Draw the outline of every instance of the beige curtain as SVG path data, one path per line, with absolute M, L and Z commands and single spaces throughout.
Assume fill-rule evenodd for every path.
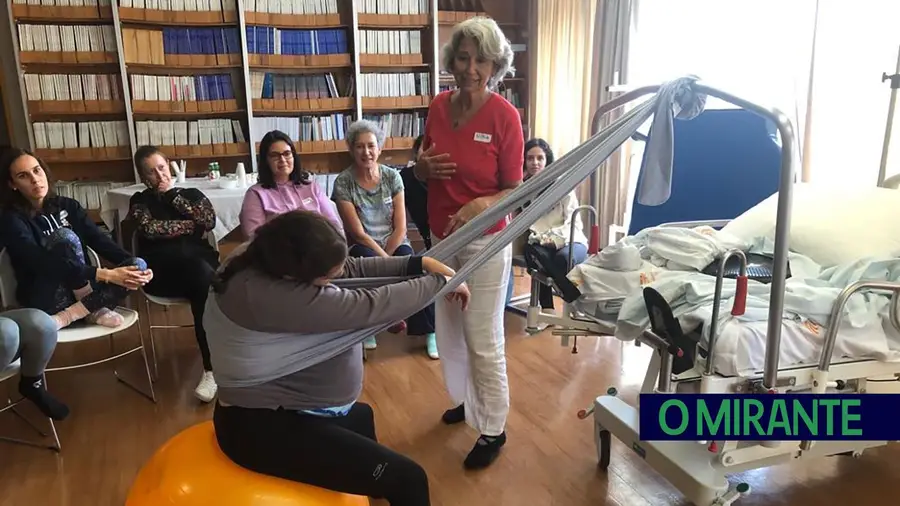
M 535 136 L 543 138 L 550 144 L 558 158 L 585 140 L 590 118 L 590 110 L 585 106 L 591 102 L 591 75 L 593 55 L 594 23 L 597 4 L 590 0 L 532 0 L 531 7 L 535 24 L 532 40 L 536 55 L 534 69 L 539 69 L 532 78 L 534 94 L 534 117 L 533 132 Z
M 629 42 L 632 31 L 637 0 L 598 0 L 593 43 L 592 82 L 589 104 L 592 112 L 602 104 L 615 97 L 609 90 L 610 86 L 627 83 L 627 67 Z M 628 206 L 630 171 L 629 141 L 600 166 L 593 177 L 588 193 L 598 212 L 598 221 L 601 247 L 616 241 L 616 230 L 618 225 L 623 223 Z M 597 119 L 596 124 L 601 129 L 619 117 L 623 111 L 619 110 Z M 591 133 L 589 125 L 585 135 L 585 140 Z

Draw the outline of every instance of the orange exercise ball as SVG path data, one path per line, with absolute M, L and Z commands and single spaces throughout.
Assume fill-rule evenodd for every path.
M 368 498 L 336 492 L 252 472 L 233 463 L 218 447 L 212 421 L 198 424 L 183 431 L 164 444 L 141 469 L 128 495 L 125 506 L 369 506 Z

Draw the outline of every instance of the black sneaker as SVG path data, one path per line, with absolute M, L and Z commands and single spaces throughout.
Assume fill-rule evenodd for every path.
M 482 469 L 488 467 L 496 458 L 499 454 L 501 449 L 505 444 L 507 439 L 504 431 L 498 436 L 487 436 L 483 435 L 479 437 L 474 446 L 467 456 L 464 462 L 464 468 L 471 470 Z

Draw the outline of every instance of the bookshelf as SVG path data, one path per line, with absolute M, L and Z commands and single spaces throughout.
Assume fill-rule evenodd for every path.
M 49 163 L 57 179 L 78 183 L 138 182 L 130 157 L 140 144 L 157 144 L 174 159 L 188 159 L 189 177 L 205 171 L 210 161 L 217 161 L 225 173 L 233 171 L 239 161 L 255 171 L 258 144 L 265 133 L 276 128 L 287 132 L 295 141 L 304 167 L 320 174 L 338 173 L 351 162 L 344 138 L 348 125 L 359 117 L 377 121 L 388 134 L 381 161 L 401 166 L 411 159 L 414 138 L 423 132 L 428 106 L 434 95 L 449 83 L 439 72 L 438 52 L 455 23 L 482 12 L 496 19 L 516 48 L 517 77 L 506 80 L 500 92 L 518 107 L 527 126 L 530 113 L 527 52 L 528 10 L 508 0 L 13 0 L 8 3 L 11 38 L 15 51 L 2 55 L 8 68 L 17 68 L 19 90 L 7 90 L 9 107 L 25 110 L 30 146 Z

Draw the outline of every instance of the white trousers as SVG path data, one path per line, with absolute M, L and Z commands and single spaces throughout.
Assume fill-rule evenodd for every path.
M 455 406 L 464 403 L 467 423 L 482 435 L 497 436 L 504 431 L 510 405 L 505 350 L 504 314 L 512 255 L 512 246 L 508 245 L 470 275 L 466 282 L 472 295 L 467 310 L 463 312 L 458 303 L 441 298 L 435 302 L 435 333 L 446 386 Z M 447 262 L 448 267 L 458 270 L 487 245 L 493 236 L 489 235 L 478 239 L 467 245 Z M 434 236 L 431 241 L 436 245 L 440 241 Z

